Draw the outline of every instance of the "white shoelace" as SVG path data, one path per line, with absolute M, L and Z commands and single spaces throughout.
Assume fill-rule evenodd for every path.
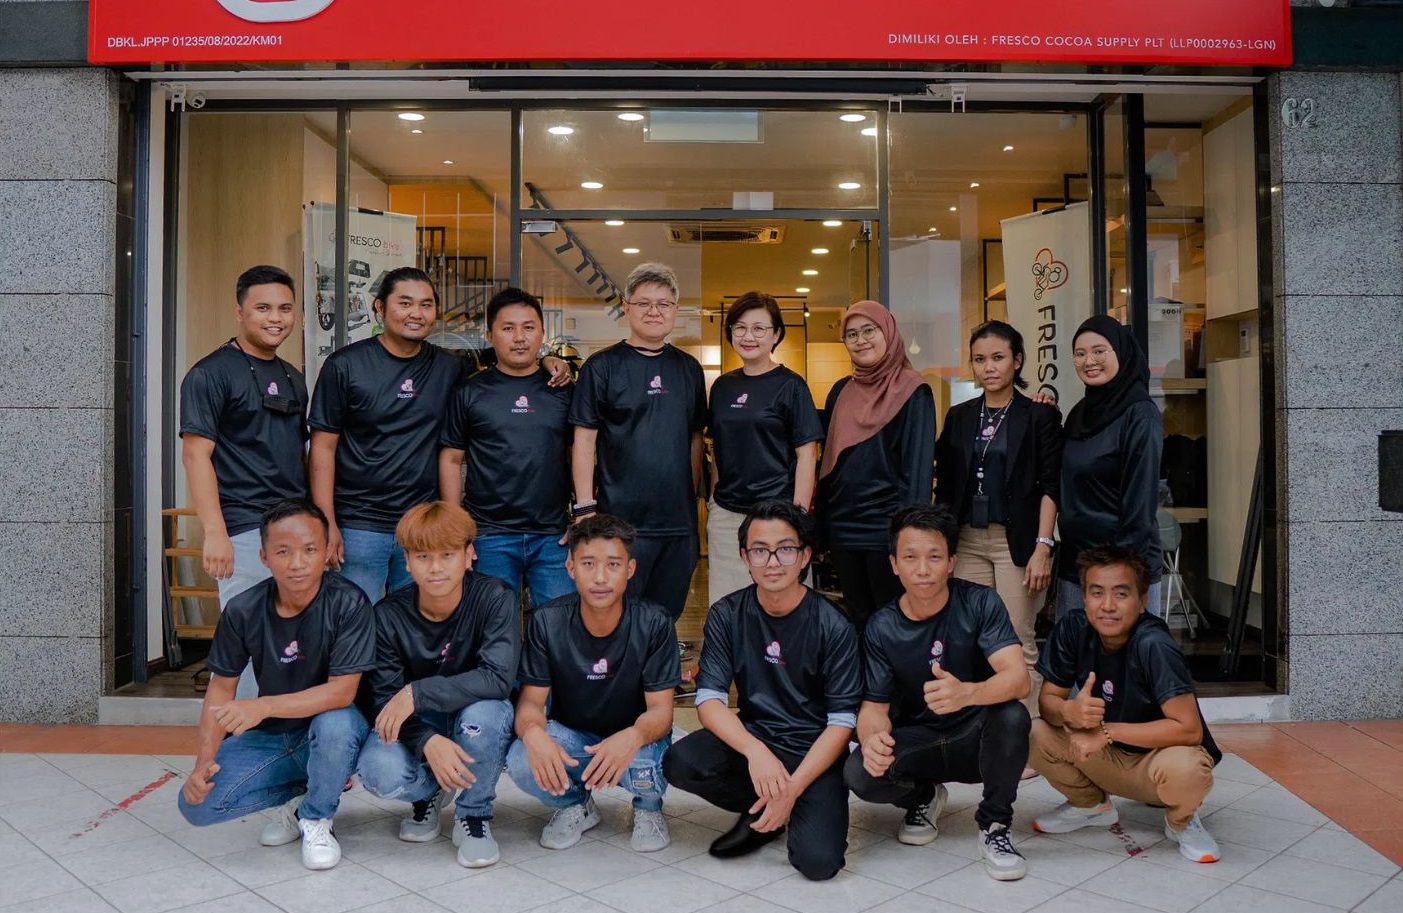
M 302 823 L 306 826 L 303 832 L 303 840 L 306 845 L 319 848 L 331 846 L 332 838 L 330 821 L 326 819 L 303 819 Z

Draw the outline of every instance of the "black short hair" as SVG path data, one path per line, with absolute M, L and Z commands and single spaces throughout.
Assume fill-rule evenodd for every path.
M 621 518 L 608 514 L 595 514 L 571 525 L 567 531 L 567 549 L 572 556 L 580 545 L 600 539 L 613 539 L 621 542 L 626 552 L 631 555 L 632 547 L 637 535 L 635 527 Z
M 921 505 L 901 509 L 895 515 L 890 525 L 890 554 L 896 556 L 900 532 L 906 529 L 917 529 L 939 534 L 943 537 L 950 554 L 956 554 L 958 546 L 958 521 L 954 513 L 946 505 Z
M 279 267 L 271 265 L 258 265 L 248 269 L 239 275 L 236 284 L 236 300 L 240 305 L 244 302 L 250 289 L 255 286 L 266 284 L 282 284 L 295 294 L 295 287 L 293 279 L 288 272 Z
M 435 304 L 439 302 L 438 291 L 431 277 L 424 271 L 416 267 L 400 267 L 386 273 L 376 291 L 374 300 L 383 303 L 393 294 L 397 285 L 402 282 L 411 281 L 427 283 L 433 293 Z
M 816 526 L 814 519 L 809 513 L 789 499 L 771 499 L 759 503 L 747 513 L 738 530 L 738 543 L 741 551 L 747 547 L 749 529 L 754 520 L 780 520 L 793 527 L 800 548 L 812 548 L 815 540 Z
M 724 330 L 727 342 L 733 341 L 732 330 L 744 314 L 753 310 L 764 310 L 772 322 L 775 334 L 771 349 L 772 353 L 785 337 L 785 326 L 782 312 L 775 297 L 760 291 L 750 291 L 740 295 L 727 311 L 724 320 Z
M 1104 567 L 1122 566 L 1130 569 L 1134 575 L 1138 592 L 1144 598 L 1148 593 L 1151 582 L 1151 570 L 1147 562 L 1138 552 L 1125 547 L 1105 545 L 1093 547 L 1080 552 L 1077 559 L 1078 580 L 1084 592 L 1089 570 Z
M 1022 371 L 1026 364 L 1026 356 L 1023 336 L 1018 330 L 1006 322 L 997 320 L 989 320 L 976 327 L 971 334 L 969 345 L 971 349 L 976 341 L 984 338 L 993 337 L 1002 339 L 1008 343 L 1012 356 L 1021 362 L 1014 374 L 1013 382 L 1016 388 L 1025 389 L 1029 386 L 1028 382 L 1022 375 Z
M 308 499 L 302 498 L 290 498 L 279 502 L 263 513 L 260 523 L 260 541 L 266 545 L 269 529 L 273 524 L 292 517 L 301 516 L 310 516 L 319 522 L 323 529 L 324 535 L 329 535 L 329 522 L 323 511 Z
M 508 286 L 495 293 L 487 304 L 485 314 L 486 324 L 489 330 L 493 327 L 496 318 L 500 311 L 509 305 L 526 305 L 534 310 L 544 329 L 544 318 L 542 306 L 538 298 L 525 290 L 516 287 Z

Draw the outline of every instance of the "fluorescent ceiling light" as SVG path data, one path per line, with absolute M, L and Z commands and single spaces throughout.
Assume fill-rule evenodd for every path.
M 638 112 L 624 112 L 617 115 L 619 120 L 627 122 L 637 122 L 645 119 L 645 115 Z
M 626 222 L 623 220 L 611 219 L 613 220 L 606 220 L 605 223 L 606 226 L 616 227 L 623 226 Z
M 875 126 L 864 128 L 860 131 L 862 135 L 872 137 L 877 136 L 877 128 Z
M 1004 152 L 1010 152 L 1014 151 L 1014 145 L 1006 145 L 1002 148 Z
M 418 135 L 423 134 L 423 130 L 416 128 L 411 130 L 411 133 Z
M 958 207 L 956 206 L 950 206 L 949 209 L 950 212 L 956 212 L 958 211 Z
M 840 227 L 844 224 L 842 220 L 824 220 L 821 224 L 825 227 Z
M 865 121 L 867 119 L 867 115 L 854 112 L 840 115 L 840 120 L 851 123 L 856 123 Z
M 969 187 L 972 189 L 976 189 L 981 186 L 979 182 L 975 181 L 970 183 Z
M 819 273 L 819 271 L 815 269 L 803 269 L 802 274 L 806 276 L 817 276 Z
M 811 249 L 811 253 L 815 255 L 825 255 L 829 253 L 829 249 L 822 247 L 818 247 Z
M 556 125 L 548 127 L 547 132 L 553 135 L 560 136 L 567 136 L 573 134 L 575 131 L 573 127 L 562 125 Z
M 580 184 L 581 188 L 589 190 L 595 190 L 602 189 L 604 185 L 600 182 L 596 181 L 585 181 Z
M 838 184 L 838 188 L 844 190 L 856 190 L 861 189 L 861 183 L 848 181 Z
M 794 292 L 801 294 L 806 294 L 811 291 L 809 287 L 796 287 Z
M 405 121 L 417 122 L 425 120 L 425 115 L 415 112 L 402 112 L 398 114 L 398 118 Z
M 447 165 L 453 165 L 455 161 L 446 159 L 444 160 L 443 160 L 442 164 Z
M 628 248 L 623 248 L 622 252 L 626 254 L 636 254 L 640 253 L 640 249 L 635 247 L 626 247 Z

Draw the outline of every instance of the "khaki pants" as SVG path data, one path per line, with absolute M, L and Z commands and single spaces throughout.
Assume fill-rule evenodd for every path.
M 1212 757 L 1200 746 L 1174 746 L 1137 753 L 1110 745 L 1082 763 L 1072 762 L 1069 737 L 1064 730 L 1039 719 L 1033 721 L 1030 739 L 1030 766 L 1036 770 L 1076 808 L 1090 808 L 1115 795 L 1142 802 L 1155 802 L 1166 806 L 1166 821 L 1172 829 L 1180 830 L 1188 823 L 1213 786 Z
M 1041 679 L 1034 671 L 1039 656 L 1035 638 L 1035 619 L 1043 606 L 1046 591 L 1030 592 L 1023 586 L 1024 568 L 1014 564 L 1007 542 L 1006 526 L 992 523 L 988 528 L 978 529 L 968 526 L 960 527 L 955 577 L 994 588 L 1007 608 L 1012 625 L 1022 644 L 1024 657 L 1032 680 L 1031 696 L 1024 702 L 1033 718 L 1038 716 L 1037 696 Z
M 738 530 L 746 515 L 727 510 L 712 501 L 707 503 L 708 577 L 708 606 L 712 605 L 729 594 L 749 586 L 753 582 L 746 564 L 739 554 Z

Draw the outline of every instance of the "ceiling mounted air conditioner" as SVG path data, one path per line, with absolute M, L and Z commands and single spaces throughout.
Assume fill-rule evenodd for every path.
M 668 242 L 674 244 L 725 243 L 763 244 L 775 244 L 782 243 L 784 236 L 784 228 L 780 226 L 723 224 L 714 226 L 699 225 L 667 225 Z

